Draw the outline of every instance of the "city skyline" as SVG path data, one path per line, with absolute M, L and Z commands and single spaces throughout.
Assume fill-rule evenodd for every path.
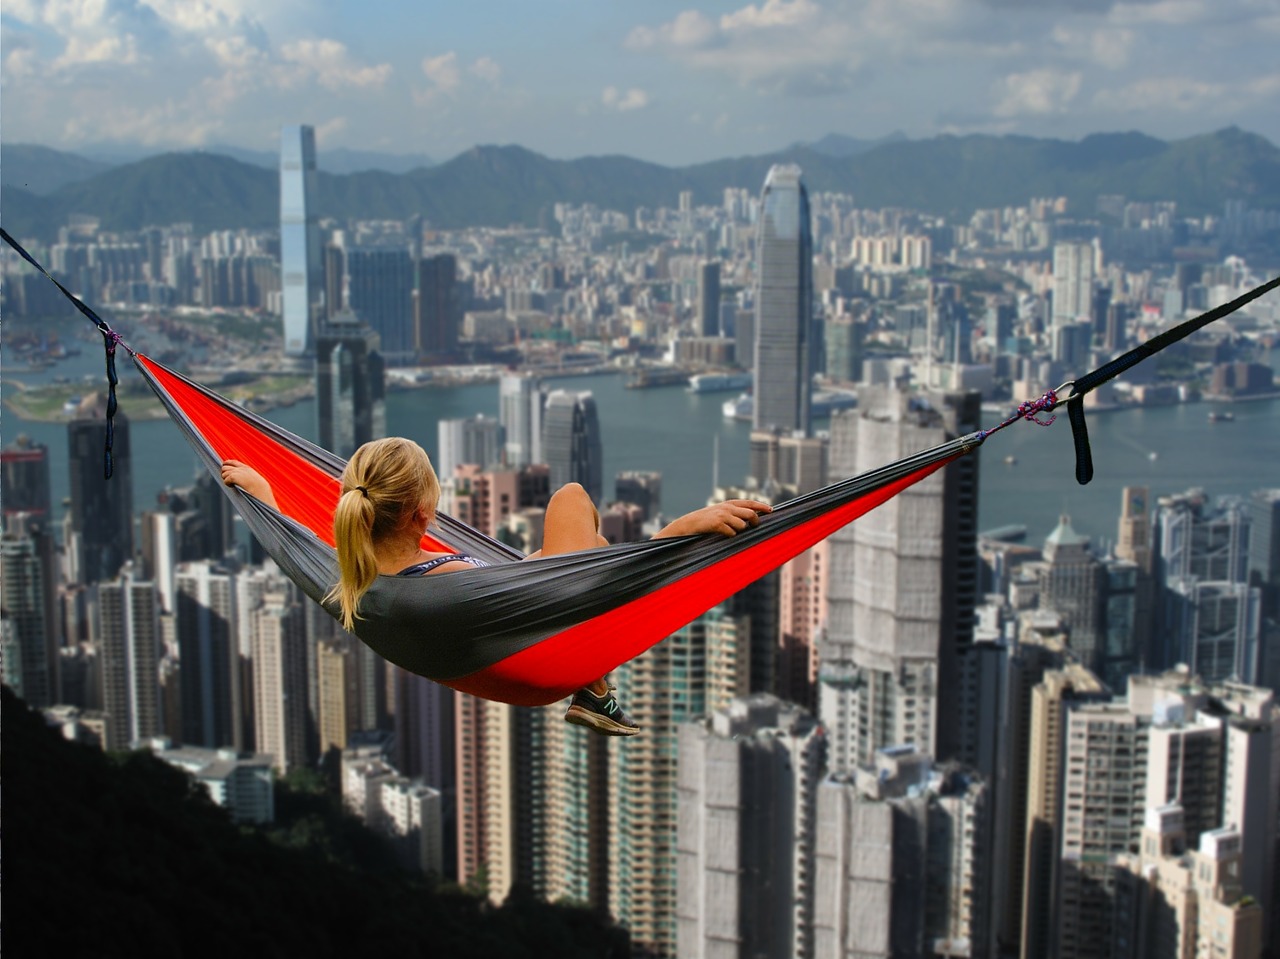
M 1204 0 L 1069 0 L 1030 8 L 989 0 L 935 0 L 886 5 L 875 0 L 766 0 L 759 4 L 650 5 L 641 12 L 608 6 L 564 3 L 555 14 L 515 4 L 433 11 L 430 30 L 416 30 L 413 13 L 398 3 L 355 12 L 297 4 L 255 5 L 229 0 L 181 4 L 140 2 L 74 9 L 33 2 L 9 4 L 0 19 L 5 35 L 6 132 L 12 142 L 39 142 L 67 150 L 90 145 L 190 149 L 222 144 L 273 151 L 281 124 L 313 120 L 320 150 L 349 148 L 448 158 L 478 143 L 520 143 L 555 157 L 624 153 L 660 163 L 681 163 L 773 150 L 833 133 L 864 139 L 977 132 L 1078 137 L 1091 132 L 1135 129 L 1171 139 L 1235 123 L 1280 140 L 1280 76 L 1269 53 L 1280 36 L 1280 14 L 1250 0 L 1211 4 Z

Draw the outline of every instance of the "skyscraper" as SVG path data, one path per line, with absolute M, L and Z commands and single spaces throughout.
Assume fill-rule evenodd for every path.
M 97 590 L 97 636 L 100 647 L 103 703 L 107 718 L 105 750 L 129 749 L 131 744 L 157 736 L 160 731 L 160 696 L 159 673 L 160 645 L 160 616 L 158 596 L 154 583 L 136 579 L 131 564 L 126 564 L 114 579 L 99 584 Z
M 319 445 L 345 459 L 364 443 L 386 436 L 385 386 L 384 365 L 377 334 L 349 312 L 343 312 L 319 326 L 315 349 L 316 365 L 315 370 Z
M 416 312 L 415 321 L 416 349 L 421 357 L 440 357 L 456 351 L 461 315 L 461 307 L 457 282 L 457 262 L 454 254 L 443 253 L 423 258 L 417 260 L 417 277 L 415 307 Z
M 518 469 L 532 464 L 545 462 L 542 449 L 543 413 L 545 396 L 536 377 L 515 373 L 503 373 L 499 385 L 499 421 L 505 433 L 505 462 L 509 468 Z
M 114 470 L 111 479 L 104 479 L 103 462 L 104 422 L 94 403 L 90 402 L 78 411 L 77 418 L 68 423 L 70 498 L 70 527 L 78 546 L 75 566 L 82 582 L 91 583 L 108 580 L 115 576 L 133 552 L 132 489 L 129 421 L 123 412 L 117 412 L 114 427 Z
M 381 351 L 389 364 L 407 364 L 414 360 L 417 346 L 414 325 L 413 295 L 415 278 L 412 260 L 407 249 L 400 247 L 353 247 L 346 254 L 349 306 L 380 338 Z
M 317 194 L 316 156 L 314 130 L 311 126 L 285 125 L 281 132 L 280 177 L 280 214 L 281 274 L 285 351 L 287 355 L 299 356 L 308 353 L 312 346 L 314 315 L 321 298 L 323 271 L 318 224 L 314 205 Z
M 435 467 L 442 482 L 453 476 L 457 467 L 464 464 L 471 464 L 487 470 L 500 464 L 503 450 L 502 429 L 498 419 L 480 414 L 464 419 L 446 419 L 437 421 L 438 454 Z
M 681 724 L 679 731 L 678 768 L 679 806 L 677 841 L 677 955 L 692 958 L 724 955 L 724 943 L 735 943 L 735 954 L 783 959 L 813 955 L 812 933 L 817 790 L 826 737 L 810 714 L 766 694 L 735 701 L 706 720 Z
M 229 747 L 244 748 L 237 719 L 240 713 L 240 674 L 238 657 L 235 574 L 208 560 L 181 564 L 175 572 L 175 612 L 180 668 L 182 715 L 181 741 L 184 745 L 211 748 Z
M 978 461 L 971 455 L 951 464 L 830 537 L 827 625 L 819 674 L 821 713 L 832 737 L 831 768 L 843 769 L 872 760 L 876 749 L 910 743 L 939 759 L 970 758 L 962 752 L 977 745 L 963 727 L 966 691 L 963 658 L 971 648 L 977 591 L 977 525 Z M 832 417 L 831 479 L 849 477 L 973 430 L 979 413 L 979 393 L 915 395 L 889 388 L 863 390 L 859 409 Z
M 5 679 L 31 707 L 44 708 L 61 701 L 57 679 L 58 658 L 57 627 L 55 620 L 56 567 L 54 538 L 41 520 L 30 514 L 15 513 L 5 517 L 5 528 L 0 540 L 0 587 L 3 597 L 3 618 L 10 629 L 10 635 L 16 652 L 15 663 L 5 662 L 6 671 L 12 670 L 15 682 Z
M 697 326 L 698 334 L 704 337 L 712 337 L 720 335 L 721 266 L 719 262 L 705 262 L 700 265 L 698 275 Z
M 5 514 L 21 512 L 32 514 L 47 522 L 51 522 L 48 448 L 44 444 L 33 442 L 24 434 L 20 434 L 13 443 L 0 450 L 0 506 Z
M 806 435 L 811 431 L 812 349 L 811 334 L 813 308 L 811 227 L 808 195 L 802 183 L 800 168 L 794 165 L 776 165 L 770 168 L 763 187 L 756 252 L 756 312 L 754 362 L 755 366 L 753 427 L 758 430 L 800 431 Z
M 306 632 L 302 607 L 284 591 L 265 593 L 261 607 L 253 613 L 254 644 L 253 648 L 256 750 L 272 756 L 273 766 L 282 775 L 307 762 L 307 731 L 308 717 Z
M 831 774 L 818 786 L 816 863 L 814 871 L 814 956 L 818 959 L 881 956 L 966 956 L 978 959 L 990 957 L 988 874 L 994 866 L 986 808 L 990 801 L 988 785 L 954 764 L 934 764 L 930 756 L 907 745 L 876 752 L 874 764 L 852 773 Z
M 1106 578 L 1105 568 L 1090 552 L 1088 538 L 1075 533 L 1066 515 L 1046 539 L 1044 552 L 1045 562 L 1038 568 L 1041 606 L 1058 613 L 1069 636 L 1069 644 L 1085 667 L 1098 674 L 1102 659 L 1102 627 Z
M 553 491 L 570 482 L 580 482 L 595 503 L 600 503 L 603 495 L 603 473 L 601 435 L 595 400 L 591 393 L 556 390 L 547 397 L 543 426 L 543 452 L 551 473 L 550 480 Z
M 616 765 L 609 781 L 609 833 L 612 850 L 609 884 L 609 912 L 629 930 L 634 945 L 648 955 L 675 956 L 677 904 L 677 760 L 679 724 L 707 713 L 707 634 L 701 621 L 694 621 L 613 673 L 623 700 L 629 704 L 644 732 L 613 752 Z
M 1081 318 L 1088 319 L 1091 315 L 1093 300 L 1094 249 L 1091 243 L 1058 243 L 1053 246 L 1053 282 L 1052 326 L 1056 328 L 1074 323 Z

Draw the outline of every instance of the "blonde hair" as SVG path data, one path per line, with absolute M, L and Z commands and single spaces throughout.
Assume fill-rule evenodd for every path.
M 421 506 L 433 515 L 441 492 L 439 482 L 426 453 L 418 444 L 408 439 L 395 437 L 368 442 L 361 446 L 350 459 L 342 475 L 342 492 L 334 514 L 334 531 L 340 578 L 324 600 L 339 602 L 343 629 L 353 631 L 360 599 L 378 576 L 377 543 L 401 525 L 407 515 Z

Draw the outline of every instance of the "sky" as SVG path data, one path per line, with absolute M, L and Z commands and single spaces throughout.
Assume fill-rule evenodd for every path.
M 1076 139 L 1094 132 L 1135 130 L 1172 140 L 1236 125 L 1280 142 L 1280 0 L 775 0 L 690 4 L 690 0 L 475 0 L 471 2 L 294 0 L 5 0 L 0 12 L 3 139 L 70 150 L 117 145 L 162 150 L 226 145 L 274 151 L 282 124 L 313 124 L 320 150 L 343 147 L 447 159 L 477 144 L 518 144 L 557 159 L 618 153 L 672 166 L 767 152 L 834 133 L 869 140 L 899 132 L 918 139 L 945 133 L 1008 133 Z

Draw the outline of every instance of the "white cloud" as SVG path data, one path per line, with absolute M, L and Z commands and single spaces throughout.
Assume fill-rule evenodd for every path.
M 1156 0 L 1156 2 L 1141 2 L 1119 3 L 1112 9 L 1109 19 L 1116 24 L 1127 25 L 1186 25 L 1203 22 L 1221 15 L 1221 8 L 1202 0 Z
M 454 91 L 459 85 L 461 81 L 461 71 L 458 65 L 458 59 L 455 52 L 450 51 L 438 56 L 424 59 L 421 64 L 422 72 L 438 90 L 448 93 Z
M 758 9 L 753 3 L 732 13 L 722 15 L 720 19 L 720 28 L 727 32 L 742 30 L 765 29 L 776 27 L 791 27 L 816 19 L 820 8 L 810 0 L 766 0 Z
M 716 21 L 696 10 L 687 10 L 659 26 L 635 26 L 626 37 L 625 46 L 633 51 L 655 54 L 769 92 L 805 96 L 825 95 L 850 89 L 865 63 L 872 60 L 893 61 L 896 67 L 915 60 L 935 61 L 975 47 L 990 55 L 1001 56 L 999 18 L 972 6 L 971 0 L 842 0 L 822 5 L 812 0 L 764 0 L 721 15 Z M 980 22 L 974 28 L 974 9 Z
M 647 49 L 667 46 L 691 48 L 701 46 L 715 38 L 718 29 L 716 24 L 697 10 L 689 10 L 679 13 L 670 23 L 654 28 L 638 26 L 631 31 L 626 40 L 626 45 L 633 49 Z
M 468 69 L 471 74 L 495 86 L 502 80 L 502 68 L 496 61 L 487 56 L 481 56 L 474 61 Z
M 998 99 L 993 111 L 995 117 L 1008 118 L 1023 116 L 1044 116 L 1063 112 L 1079 93 L 1082 82 L 1082 74 L 1078 72 L 1063 72 L 1050 69 L 1041 69 L 1008 75 L 997 84 L 996 92 Z
M 1226 92 L 1224 85 L 1186 77 L 1165 76 L 1145 78 L 1114 89 L 1100 90 L 1093 98 L 1093 105 L 1107 112 L 1125 113 L 1172 112 L 1180 113 L 1211 110 L 1224 99 Z
M 284 61 L 304 68 L 325 89 L 336 90 L 344 87 L 371 88 L 383 87 L 393 71 L 390 65 L 363 66 L 352 62 L 345 45 L 339 41 L 328 39 L 297 40 L 282 46 L 281 55 Z
M 624 92 L 613 86 L 607 86 L 602 93 L 601 101 L 606 108 L 619 112 L 626 112 L 643 108 L 649 104 L 649 97 L 646 92 L 638 88 L 630 88 Z

